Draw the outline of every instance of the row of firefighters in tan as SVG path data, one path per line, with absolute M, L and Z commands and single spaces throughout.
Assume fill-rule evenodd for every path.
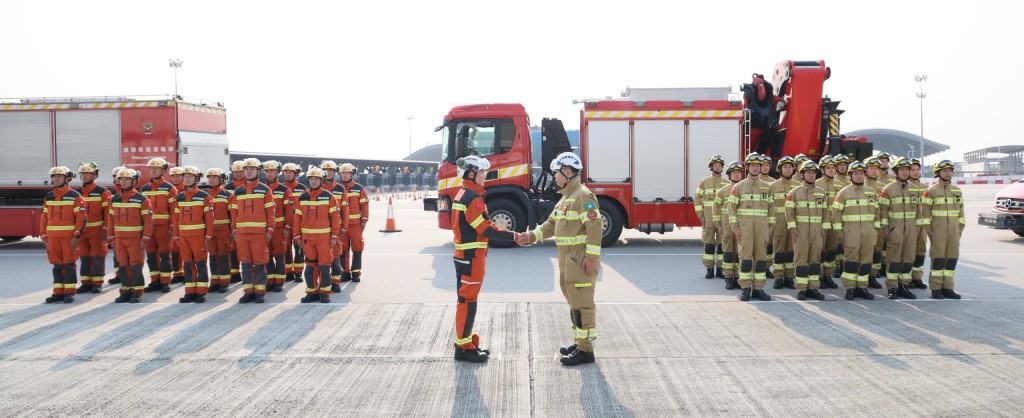
M 954 289 L 954 272 L 959 254 L 959 241 L 965 225 L 962 191 L 951 183 L 953 164 L 948 159 L 939 162 L 931 168 L 938 182 L 929 187 L 920 181 L 921 163 L 918 159 L 894 158 L 885 152 L 861 161 L 852 161 L 845 155 L 825 156 L 817 163 L 803 155 L 781 157 L 775 167 L 781 176 L 774 180 L 767 175 L 773 163 L 769 157 L 755 153 L 748 154 L 743 164 L 733 162 L 727 166 L 721 157 L 713 157 L 708 164 L 713 175 L 701 181 L 695 200 L 696 211 L 703 221 L 703 263 L 707 270 L 706 278 L 725 278 L 727 289 L 742 289 L 740 300 L 771 300 L 764 290 L 767 279 L 774 279 L 774 289 L 786 287 L 797 290 L 797 299 L 825 299 L 819 288 L 838 288 L 832 278 L 842 278 L 846 300 L 875 298 L 866 288 L 881 288 L 878 278 L 883 276 L 889 299 L 916 297 L 911 288 L 932 289 L 931 298 L 961 299 Z M 926 247 L 925 236 L 931 242 L 931 267 L 927 286 L 922 280 Z M 774 275 L 769 269 L 774 263 Z
M 306 282 L 306 295 L 301 302 L 329 302 L 332 292 L 339 292 L 342 281 L 360 282 L 363 246 L 362 232 L 368 220 L 368 198 L 363 186 L 354 181 L 355 166 L 327 161 L 307 171 L 308 187 L 298 181 L 300 166 L 250 158 L 231 164 L 232 180 L 219 167 L 205 171 L 209 189 L 204 191 L 197 186 L 205 174 L 195 166 L 169 168 L 164 158 L 153 158 L 146 163 L 151 179 L 140 186 L 140 171 L 123 167 L 113 168 L 115 187 L 110 190 L 96 184 L 100 168 L 94 163 L 83 163 L 77 168 L 83 185 L 75 190 L 69 185 L 76 173 L 63 166 L 52 168 L 49 173 L 53 188 L 45 197 L 40 229 L 53 273 L 53 293 L 45 302 L 73 303 L 75 293 L 100 293 L 105 274 L 105 260 L 109 246 L 114 248 L 116 276 L 108 282 L 121 285 L 117 303 L 137 303 L 145 292 L 171 292 L 170 284 L 184 283 L 185 296 L 180 299 L 181 303 L 205 302 L 207 292 L 226 292 L 231 282 L 242 282 L 244 294 L 239 303 L 263 303 L 266 291 L 281 292 L 286 281 Z M 78 287 L 75 262 L 80 260 L 82 285 Z M 143 261 L 149 268 L 149 284 L 143 278 Z M 260 180 L 263 171 L 267 182 Z M 334 180 L 339 171 L 341 181 Z

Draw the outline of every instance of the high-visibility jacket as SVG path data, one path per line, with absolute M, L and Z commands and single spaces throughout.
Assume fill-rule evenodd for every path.
M 901 182 L 897 180 L 890 183 L 884 188 L 879 195 L 879 207 L 880 225 L 883 227 L 892 227 L 903 233 L 908 227 L 916 225 L 918 197 L 914 196 L 910 188 L 909 182 Z
M 213 198 L 209 193 L 194 186 L 177 194 L 175 211 L 172 220 L 173 233 L 175 237 L 198 236 L 212 237 L 214 228 L 214 217 L 212 212 Z
M 801 184 L 794 180 L 792 177 L 788 179 L 781 176 L 780 178 L 770 183 L 769 191 L 773 200 L 774 213 L 770 215 L 775 217 L 777 225 L 783 225 L 787 223 L 786 209 L 787 195 Z
M 263 183 L 254 180 L 236 188 L 231 200 L 231 225 L 233 230 L 240 234 L 245 233 L 271 233 L 273 229 L 275 206 L 271 190 Z
M 728 216 L 728 212 L 726 205 L 731 192 L 732 186 L 738 182 L 731 182 L 719 189 L 714 198 L 714 203 L 712 215 L 712 220 L 716 228 L 723 228 L 723 233 L 731 233 L 731 231 L 725 231 L 723 220 L 727 220 Z
M 214 231 L 227 231 L 231 228 L 230 201 L 232 198 L 232 192 L 228 191 L 223 185 L 215 187 L 211 187 L 208 192 L 212 197 L 212 208 L 211 212 L 213 216 Z
M 790 230 L 796 229 L 801 234 L 817 233 L 822 230 L 832 230 L 831 218 L 825 191 L 816 185 L 807 186 L 805 181 L 802 186 L 797 187 L 788 193 L 784 206 L 786 217 L 786 227 Z
M 837 193 L 843 187 L 838 183 L 834 177 L 830 178 L 826 176 L 823 176 L 815 181 L 815 186 L 821 188 L 824 194 L 827 211 L 831 213 L 831 205 L 834 200 Z
M 486 255 L 489 239 L 502 239 L 511 241 L 515 239 L 514 233 L 510 232 L 491 223 L 484 199 L 486 193 L 484 189 L 474 182 L 464 181 L 462 187 L 453 199 L 451 215 L 452 228 L 454 235 L 455 257 L 465 259 Z
M 326 239 L 331 237 L 340 238 L 340 219 L 337 202 L 332 193 L 320 188 L 318 189 L 308 189 L 296 198 L 293 222 L 293 234 L 306 240 L 321 238 Z
M 169 225 L 171 216 L 178 191 L 173 185 L 162 178 L 156 178 L 141 187 L 140 192 L 148 198 L 152 206 L 153 218 L 153 222 L 155 226 Z
M 917 222 L 926 232 L 934 233 L 941 228 L 947 235 L 953 231 L 961 231 L 965 228 L 966 222 L 964 214 L 963 194 L 961 190 L 950 182 L 939 181 L 927 189 L 922 196 L 918 215 Z
M 368 221 L 368 196 L 363 186 L 355 181 L 350 181 L 346 183 L 342 183 L 345 189 L 345 199 L 346 197 L 349 212 L 346 223 L 349 224 L 356 224 Z
M 83 231 L 86 223 L 86 216 L 85 201 L 80 193 L 72 189 L 67 185 L 60 187 L 55 187 L 45 195 L 43 206 L 43 212 L 41 217 L 39 230 L 42 237 L 79 237 Z
M 560 256 L 568 256 L 580 261 L 585 257 L 590 258 L 595 261 L 600 261 L 602 233 L 602 219 L 596 196 L 585 186 L 581 184 L 579 176 L 574 176 L 559 192 L 562 196 L 547 220 L 532 232 L 534 242 L 538 242 L 548 237 L 553 237 L 559 252 Z
M 717 193 L 725 186 L 730 184 L 729 180 L 720 175 L 712 175 L 702 180 L 698 185 L 697 191 L 694 195 L 694 205 L 697 216 L 701 219 L 702 223 L 705 227 L 709 227 L 713 225 L 712 213 Z
M 132 188 L 116 195 L 112 198 L 110 207 L 108 211 L 108 225 L 112 226 L 114 237 L 119 238 L 152 238 L 154 227 L 150 200 L 145 196 Z
M 292 181 L 286 181 L 282 183 L 292 191 L 293 200 L 297 200 L 298 197 L 303 193 L 307 191 L 308 187 L 304 184 L 303 184 L 296 180 Z
M 294 210 L 293 204 L 294 200 L 291 189 L 275 179 L 272 183 L 268 182 L 267 185 L 272 192 L 275 205 L 275 213 L 274 224 L 276 229 L 291 227 Z
M 881 224 L 878 218 L 878 206 L 877 195 L 874 189 L 866 185 L 858 185 L 851 183 L 838 192 L 832 205 L 833 213 L 832 228 L 840 231 L 852 225 L 868 225 L 876 229 L 880 228 Z
M 777 219 L 774 213 L 774 200 L 770 192 L 770 185 L 759 178 L 748 177 L 733 185 L 727 202 L 728 222 L 731 228 L 739 228 L 743 233 L 758 225 L 761 219 L 767 219 L 767 225 L 774 225 Z
M 85 227 L 88 229 L 98 229 L 103 228 L 106 224 L 106 211 L 108 210 L 112 194 L 107 189 L 93 182 L 83 186 L 78 190 L 85 202 L 85 211 L 87 221 Z
M 322 188 L 332 193 L 336 200 L 338 205 L 340 219 L 342 219 L 341 225 L 344 230 L 348 224 L 347 219 L 349 219 L 350 211 L 345 189 L 343 185 L 336 181 L 324 181 Z

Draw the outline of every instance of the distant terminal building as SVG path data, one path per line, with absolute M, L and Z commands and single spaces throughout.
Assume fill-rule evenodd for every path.
M 846 135 L 866 137 L 873 145 L 875 152 L 887 152 L 893 155 L 916 158 L 920 158 L 922 154 L 921 149 L 922 140 L 920 135 L 898 130 L 888 129 L 865 129 L 846 133 Z M 925 157 L 941 152 L 949 150 L 950 146 L 925 138 L 923 141 Z
M 1004 145 L 985 148 L 965 153 L 962 168 L 963 175 L 970 176 L 1011 176 L 1024 175 L 1024 145 Z

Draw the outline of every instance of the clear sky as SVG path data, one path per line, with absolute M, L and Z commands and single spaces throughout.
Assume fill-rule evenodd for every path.
M 410 125 L 414 150 L 440 139 L 432 130 L 451 106 L 471 103 L 522 102 L 536 123 L 543 117 L 561 117 L 568 128 L 578 127 L 579 108 L 572 99 L 616 96 L 626 87 L 732 86 L 735 90 L 755 72 L 771 75 L 776 61 L 823 59 L 833 70 L 824 92 L 843 103 L 843 132 L 870 127 L 920 132 L 917 74 L 927 74 L 924 136 L 954 147 L 945 157 L 960 160 L 964 151 L 1000 144 L 1024 144 L 1018 136 L 1020 77 L 1015 73 L 1024 67 L 1022 2 L 823 1 L 625 2 L 575 1 L 327 2 L 287 1 L 5 1 L 0 16 L 4 37 L 0 66 L 0 97 L 80 96 L 170 94 L 174 89 L 169 57 L 185 60 L 179 74 L 179 94 L 226 103 L 233 150 L 322 154 L 400 159 L 409 152 Z

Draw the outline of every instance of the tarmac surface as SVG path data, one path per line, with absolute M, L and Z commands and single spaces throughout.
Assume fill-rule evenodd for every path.
M 236 304 L 242 292 L 236 283 L 229 293 L 210 295 L 206 304 L 177 304 L 183 286 L 168 294 L 146 294 L 141 305 L 113 304 L 117 290 L 108 284 L 100 295 L 79 295 L 74 304 L 42 305 L 52 283 L 43 245 L 35 238 L 0 246 L 0 416 L 254 416 L 511 416 L 515 417 L 668 416 L 1020 416 L 1024 367 L 1024 237 L 976 225 L 977 213 L 991 208 L 998 185 L 965 185 L 967 224 L 956 274 L 961 301 L 927 299 L 928 291 L 916 290 L 919 300 L 885 300 L 877 289 L 875 301 L 844 301 L 840 289 L 826 291 L 826 301 L 796 302 L 794 290 L 769 290 L 772 302 L 741 303 L 720 279 L 704 280 L 698 228 L 651 236 L 627 230 L 617 246 L 603 250 L 603 269 L 597 287 L 599 335 L 596 364 L 573 368 L 559 365 L 557 348 L 571 341 L 568 309 L 558 289 L 554 244 L 491 251 L 475 329 L 494 354 L 487 365 L 459 364 L 452 359 L 455 288 L 450 232 L 436 228 L 436 214 L 423 212 L 420 200 L 395 200 L 398 233 L 382 234 L 387 201 L 372 201 L 362 283 L 347 283 L 331 304 L 299 304 L 305 285 L 289 283 L 283 293 L 270 293 L 265 305 Z

